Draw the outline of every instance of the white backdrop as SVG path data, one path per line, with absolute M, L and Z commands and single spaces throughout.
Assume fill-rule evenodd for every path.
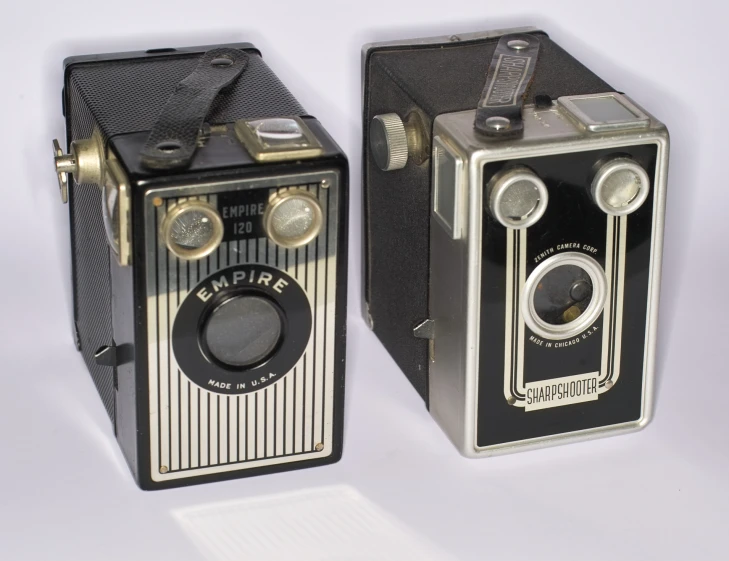
M 3 180 L 0 213 L 2 321 L 0 388 L 0 560 L 111 560 L 291 559 L 290 550 L 305 560 L 347 560 L 426 559 L 486 560 L 721 559 L 729 511 L 729 406 L 727 266 L 729 227 L 727 72 L 725 39 L 728 8 L 716 1 L 675 2 L 624 0 L 576 3 L 572 0 L 503 2 L 361 1 L 191 2 L 135 0 L 109 3 L 78 0 L 72 3 L 24 2 L 3 10 L 1 99 Z M 422 402 L 360 318 L 360 47 L 365 42 L 519 26 L 536 24 L 598 74 L 661 118 L 671 131 L 672 147 L 658 358 L 659 387 L 655 420 L 645 431 L 631 435 L 491 459 L 469 460 L 460 457 L 426 412 Z M 67 208 L 60 204 L 51 159 L 51 139 L 64 137 L 61 113 L 62 59 L 68 55 L 230 42 L 251 40 L 311 114 L 318 116 L 351 158 L 352 188 L 348 385 L 344 460 L 330 467 L 151 493 L 139 491 L 130 477 L 102 405 L 71 340 Z M 269 545 L 255 556 L 247 543 L 259 534 L 255 508 L 266 510 Z M 376 524 L 346 527 L 346 541 L 327 514 L 333 509 Z M 318 515 L 295 506 L 301 492 L 313 492 Z M 297 542 L 287 530 L 303 519 L 305 534 L 318 539 Z

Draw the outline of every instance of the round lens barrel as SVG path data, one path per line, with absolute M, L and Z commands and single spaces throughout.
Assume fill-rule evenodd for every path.
M 311 193 L 302 189 L 293 189 L 278 193 L 271 199 L 264 215 L 264 226 L 269 239 L 281 247 L 290 248 L 301 247 L 311 242 L 320 232 L 323 220 L 323 214 L 318 199 Z
M 208 255 L 217 249 L 223 239 L 223 222 L 216 208 L 204 201 L 190 200 L 178 204 L 170 208 L 162 224 L 162 235 L 170 252 L 182 259 L 193 260 L 199 259 Z
M 629 158 L 613 158 L 602 165 L 593 179 L 591 190 L 594 201 L 605 213 L 616 216 L 628 215 L 638 209 L 646 200 L 650 186 L 650 180 L 646 172 L 641 165 Z
M 491 213 L 504 227 L 518 229 L 526 228 L 536 223 L 543 215 L 547 207 L 548 199 L 548 192 L 545 184 L 534 172 L 523 166 L 521 166 L 496 174 L 487 185 L 488 205 Z
M 227 300 L 217 307 L 208 317 L 203 329 L 203 336 L 208 350 L 215 359 L 225 365 L 236 368 L 243 368 L 258 364 L 267 359 L 277 347 L 281 338 L 283 329 L 282 318 L 277 306 L 270 300 L 264 297 L 255 295 L 240 295 Z

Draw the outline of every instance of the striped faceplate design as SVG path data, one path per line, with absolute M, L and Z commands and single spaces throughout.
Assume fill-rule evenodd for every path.
M 145 196 L 145 224 L 147 244 L 147 307 L 151 477 L 155 482 L 326 457 L 332 453 L 333 437 L 335 317 L 339 181 L 335 172 L 322 173 L 150 190 Z M 196 285 L 210 275 L 227 267 L 246 263 L 257 263 L 279 268 L 295 279 L 307 294 L 312 310 L 312 333 L 306 350 L 295 367 L 275 383 L 257 391 L 239 395 L 220 394 L 203 389 L 192 382 L 178 366 L 171 345 L 171 332 L 177 309 Z M 318 198 L 323 212 L 324 222 L 318 238 L 303 248 L 284 249 L 264 238 L 223 242 L 217 251 L 208 257 L 195 261 L 179 259 L 170 253 L 158 233 L 167 209 L 187 199 L 198 198 L 216 205 L 218 192 L 251 188 L 266 188 L 271 194 L 284 187 L 306 188 Z M 321 187 L 324 179 L 330 187 Z

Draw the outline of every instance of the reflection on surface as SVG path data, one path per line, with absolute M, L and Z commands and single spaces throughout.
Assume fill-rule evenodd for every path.
M 424 537 L 416 534 L 388 513 L 367 499 L 352 487 L 341 485 L 175 510 L 171 513 L 209 561 L 457 561 L 452 557 L 444 554 Z

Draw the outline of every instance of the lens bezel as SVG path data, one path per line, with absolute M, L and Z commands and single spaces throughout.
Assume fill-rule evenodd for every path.
M 533 225 L 541 219 L 545 212 L 549 201 L 549 194 L 545 183 L 531 170 L 523 165 L 498 172 L 489 182 L 487 186 L 488 199 L 488 208 L 492 215 L 505 227 L 515 229 L 524 229 Z M 536 206 L 525 219 L 515 220 L 503 214 L 500 207 L 503 197 L 512 186 L 522 181 L 527 181 L 535 186 L 539 195 L 539 200 Z
M 560 340 L 576 336 L 592 325 L 600 316 L 604 308 L 607 296 L 607 278 L 601 265 L 594 259 L 588 255 L 576 252 L 565 252 L 551 257 L 539 264 L 527 279 L 524 288 L 524 296 L 521 303 L 521 310 L 523 319 L 531 331 L 545 339 Z M 568 323 L 557 325 L 546 322 L 537 314 L 534 302 L 535 293 L 542 279 L 551 271 L 563 265 L 573 265 L 582 269 L 589 275 L 593 288 L 592 299 L 583 313 L 576 319 Z
M 216 208 L 208 202 L 200 200 L 188 200 L 177 204 L 168 210 L 161 227 L 161 235 L 169 251 L 179 258 L 187 260 L 198 260 L 211 254 L 218 248 L 223 239 L 224 233 L 224 227 L 222 219 Z M 194 211 L 200 212 L 210 219 L 213 230 L 213 234 L 206 244 L 198 248 L 184 248 L 178 245 L 172 238 L 173 228 L 175 221 L 185 214 Z
M 591 192 L 593 199 L 599 208 L 608 215 L 617 216 L 622 216 L 630 214 L 640 208 L 647 198 L 650 190 L 650 179 L 645 169 L 637 162 L 631 158 L 621 157 L 617 157 L 609 160 L 601 165 L 594 177 L 591 186 Z M 623 207 L 618 208 L 608 205 L 602 195 L 602 192 L 608 179 L 616 173 L 627 170 L 638 176 L 641 186 L 635 197 Z
M 305 246 L 315 239 L 320 233 L 323 223 L 323 213 L 317 197 L 308 191 L 298 188 L 278 192 L 272 196 L 264 213 L 263 222 L 266 233 L 270 240 L 281 247 L 291 249 Z M 276 211 L 285 203 L 295 199 L 301 199 L 306 201 L 312 209 L 312 223 L 309 229 L 304 235 L 293 238 L 286 238 L 278 235 L 272 225 L 273 218 Z
M 312 335 L 314 310 L 307 294 L 299 282 L 284 271 L 271 266 L 258 263 L 245 263 L 219 270 L 210 275 L 195 286 L 180 304 L 172 326 L 171 348 L 180 369 L 192 382 L 203 388 L 217 393 L 240 394 L 258 390 L 275 382 L 293 370 L 305 352 Z M 283 317 L 282 332 L 277 348 L 260 363 L 243 367 L 235 367 L 215 359 L 206 347 L 202 332 L 209 314 L 225 300 L 243 294 L 255 293 L 271 299 L 280 309 Z M 245 273 L 245 277 L 238 282 L 234 280 L 238 272 Z M 265 284 L 258 281 L 265 274 L 270 278 Z M 276 280 L 286 281 L 281 287 Z
M 288 324 L 286 316 L 280 305 L 264 291 L 251 288 L 230 292 L 223 293 L 220 298 L 214 298 L 201 316 L 198 328 L 198 345 L 208 360 L 222 368 L 234 372 L 241 372 L 258 368 L 267 363 L 282 347 L 288 333 Z M 245 365 L 234 365 L 221 360 L 210 350 L 207 340 L 207 332 L 210 319 L 216 311 L 234 298 L 253 296 L 264 300 L 272 306 L 278 315 L 280 322 L 280 333 L 276 343 L 270 351 L 262 358 Z

